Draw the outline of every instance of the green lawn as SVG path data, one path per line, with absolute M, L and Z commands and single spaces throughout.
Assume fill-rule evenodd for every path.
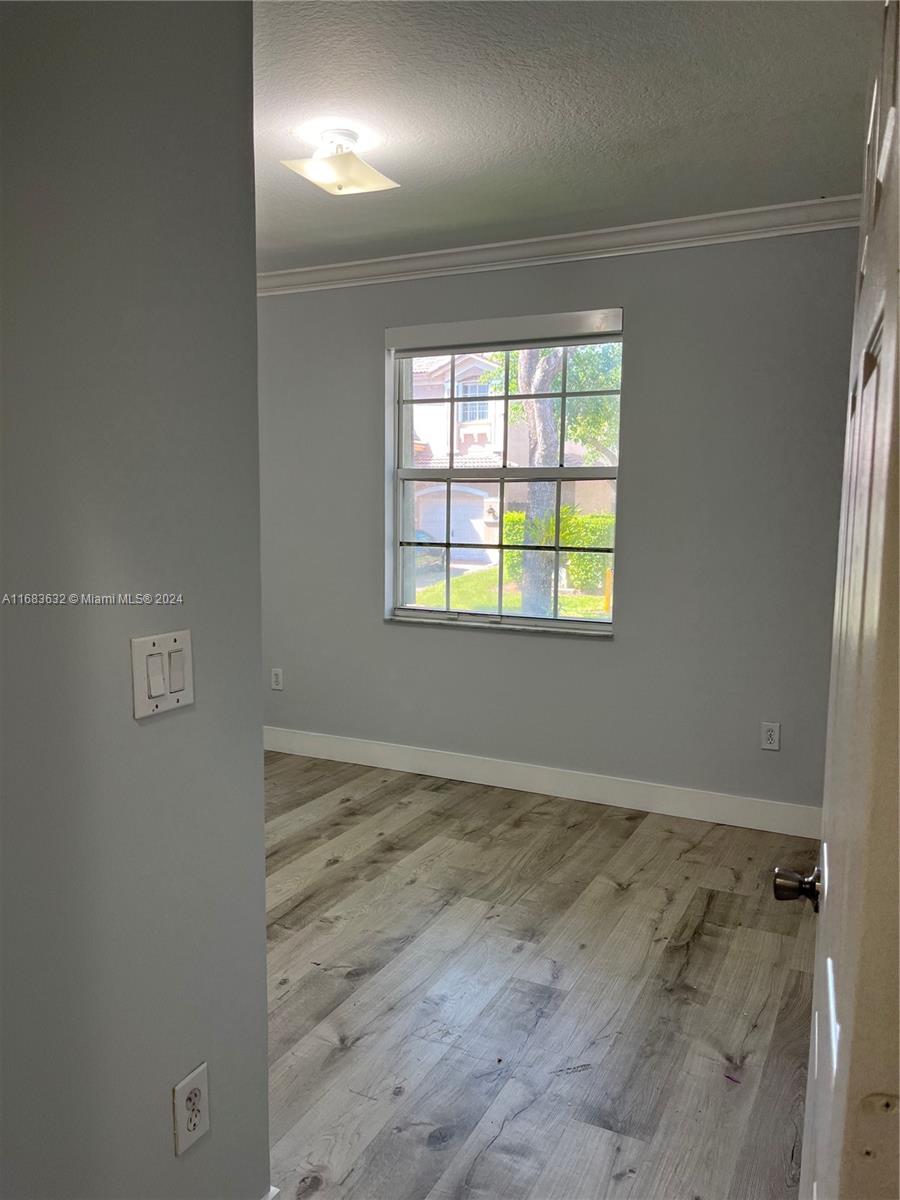
M 456 610 L 478 612 L 496 611 L 498 576 L 496 566 L 482 570 L 467 572 L 451 579 L 450 608 Z M 559 598 L 560 616 L 585 619 L 597 618 L 602 615 L 600 605 L 601 597 L 594 595 L 579 595 L 561 594 Z M 417 590 L 416 605 L 439 608 L 444 604 L 444 586 L 442 581 Z M 521 610 L 521 594 L 517 584 L 507 584 L 504 590 L 504 613 L 513 613 Z

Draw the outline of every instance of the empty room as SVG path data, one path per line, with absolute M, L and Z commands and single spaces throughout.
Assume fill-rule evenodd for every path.
M 47 3 L 0 3 L 0 362 L 2 1010 L 0 1195 L 6 1200 L 898 1200 L 898 1180 L 898 5 L 895 0 L 706 2 L 607 0 L 306 0 Z

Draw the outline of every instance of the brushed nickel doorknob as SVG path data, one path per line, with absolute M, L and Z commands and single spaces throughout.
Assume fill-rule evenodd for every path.
M 796 871 L 777 867 L 773 871 L 773 892 L 776 900 L 785 901 L 806 898 L 812 903 L 814 912 L 819 912 L 819 898 L 821 887 L 821 873 L 818 865 L 807 877 Z

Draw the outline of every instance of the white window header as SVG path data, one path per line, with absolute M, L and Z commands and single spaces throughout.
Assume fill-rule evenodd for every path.
M 606 335 L 622 333 L 623 313 L 622 307 L 597 310 L 432 324 L 391 328 L 385 331 L 385 349 L 397 352 L 454 348 L 481 345 L 499 346 L 520 343 L 539 343 L 552 346 L 555 342 L 577 339 L 588 340 Z

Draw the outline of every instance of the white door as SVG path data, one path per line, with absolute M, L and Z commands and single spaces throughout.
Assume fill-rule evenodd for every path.
M 869 128 L 848 412 L 838 564 L 823 820 L 821 903 L 818 919 L 811 1054 L 800 1192 L 805 1200 L 898 1200 L 898 1168 L 898 556 L 898 162 L 897 95 L 898 7 L 895 0 L 884 9 L 883 57 L 876 75 Z

